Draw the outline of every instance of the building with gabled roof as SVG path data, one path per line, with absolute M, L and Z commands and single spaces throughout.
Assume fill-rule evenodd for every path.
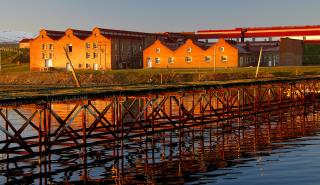
M 104 70 L 117 69 L 142 68 L 143 62 L 142 63 L 143 57 L 142 53 L 144 49 L 153 43 L 156 39 L 168 39 L 169 35 L 162 34 L 148 33 L 131 31 L 107 29 L 97 27 L 90 31 L 84 30 L 78 30 L 69 28 L 65 31 L 58 31 L 42 29 L 37 37 L 30 42 L 30 70 L 38 70 L 50 68 L 56 68 L 69 69 L 70 67 L 65 51 L 66 50 L 72 62 L 75 69 L 100 69 Z
M 184 43 L 177 43 L 167 42 L 159 40 L 155 41 L 152 45 L 145 49 L 143 53 L 144 68 L 216 68 L 235 67 L 239 67 L 238 58 L 238 48 L 230 43 L 223 39 L 219 39 L 218 42 L 210 44 L 203 42 L 199 42 L 191 39 L 187 39 Z

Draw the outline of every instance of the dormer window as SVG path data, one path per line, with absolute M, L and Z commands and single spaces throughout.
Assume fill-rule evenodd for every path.
M 190 46 L 188 49 L 187 47 L 187 52 L 190 53 L 192 52 L 192 48 Z
M 159 54 L 160 52 L 160 48 L 156 48 L 156 53 Z
M 220 52 L 224 52 L 225 48 L 223 47 L 221 47 L 219 48 Z

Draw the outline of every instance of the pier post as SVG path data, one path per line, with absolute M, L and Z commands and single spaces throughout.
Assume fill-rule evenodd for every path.
M 89 102 L 83 102 L 82 105 L 82 154 L 81 152 L 83 166 L 83 170 L 82 179 L 84 182 L 85 185 L 88 179 L 87 172 L 87 140 L 86 135 L 87 117 L 87 110 Z
M 6 118 L 5 123 L 5 127 L 6 131 L 9 131 L 9 124 L 7 120 L 9 120 L 8 110 L 9 109 L 5 108 L 5 116 Z M 9 137 L 8 136 L 6 133 L 6 141 L 8 142 Z M 1 108 L 0 110 L 1 112 Z

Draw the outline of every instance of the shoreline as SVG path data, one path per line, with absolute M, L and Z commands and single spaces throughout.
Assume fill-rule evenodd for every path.
M 49 88 L 45 87 L 40 88 L 34 87 L 35 88 L 6 89 L 4 90 L 0 88 L 0 106 L 15 105 L 30 104 L 35 103 L 40 104 L 46 102 L 73 101 L 81 101 L 89 99 L 101 99 L 116 96 L 134 96 L 155 94 L 175 92 L 179 93 L 192 90 L 203 90 L 242 86 L 253 85 L 260 85 L 276 83 L 295 83 L 303 81 L 320 80 L 320 76 L 314 76 L 312 77 L 287 78 L 265 79 L 232 80 L 221 82 L 215 81 L 207 82 L 189 83 L 169 85 L 134 85 L 120 86 L 98 87 L 82 87 L 78 88 L 74 87 L 53 87 Z

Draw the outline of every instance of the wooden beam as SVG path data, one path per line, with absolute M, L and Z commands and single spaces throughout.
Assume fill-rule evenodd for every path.
M 69 63 L 71 67 L 71 69 L 74 79 L 76 83 L 77 88 L 78 87 L 81 87 L 80 83 L 76 75 L 76 72 L 75 72 L 73 64 L 68 54 L 67 48 L 65 47 L 64 46 L 64 50 Z

